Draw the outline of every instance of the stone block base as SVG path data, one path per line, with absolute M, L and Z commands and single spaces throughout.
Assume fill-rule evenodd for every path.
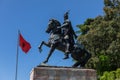
M 92 69 L 81 69 L 77 68 L 63 67 L 53 67 L 47 66 L 49 67 L 37 67 L 33 69 L 30 75 L 30 80 L 97 80 L 96 75 L 96 71 Z

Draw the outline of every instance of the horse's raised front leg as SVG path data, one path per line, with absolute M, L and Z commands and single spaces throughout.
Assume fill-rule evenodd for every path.
M 52 46 L 50 49 L 50 51 L 47 58 L 46 59 L 43 63 L 47 63 L 48 61 L 55 49 L 55 46 Z
M 51 44 L 44 42 L 46 41 L 42 41 L 40 45 L 39 44 L 38 48 L 41 53 L 42 49 L 43 44 L 47 46 Z

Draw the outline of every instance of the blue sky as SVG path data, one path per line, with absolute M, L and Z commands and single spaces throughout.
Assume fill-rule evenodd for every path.
M 18 73 L 18 80 L 29 80 L 29 77 L 31 70 L 43 61 L 44 61 L 47 56 L 48 52 L 49 52 L 49 48 L 45 46 L 43 48 L 43 52 L 41 53 L 39 53 L 38 48 L 37 48 L 40 43 L 42 40 L 47 41 L 49 36 L 45 31 L 46 27 L 47 27 L 48 21 L 50 18 L 54 18 L 58 20 L 62 23 L 63 23 L 63 17 L 64 13 L 68 10 L 70 10 L 70 19 L 72 23 L 74 30 L 76 31 L 79 29 L 75 26 L 78 24 L 82 24 L 87 18 L 94 18 L 99 15 L 104 15 L 103 9 L 104 3 L 103 5 L 103 0 L 0 0 L 0 79 L 3 80 L 14 80 L 15 76 L 16 53 L 17 45 L 18 29 L 20 30 L 24 38 L 30 43 L 32 47 L 30 51 L 29 51 L 27 55 L 19 48 Z M 62 66 L 70 66 L 74 63 L 71 58 L 67 60 L 63 60 L 61 59 L 65 56 L 64 55 L 62 52 L 56 50 L 53 54 L 48 63 L 49 65 Z

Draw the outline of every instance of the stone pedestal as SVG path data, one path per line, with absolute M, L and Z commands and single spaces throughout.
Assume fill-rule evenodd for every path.
M 47 66 L 49 67 L 37 67 L 33 69 L 30 75 L 30 80 L 97 80 L 96 75 L 96 71 L 92 69 L 83 69 L 77 68 L 63 67 L 53 67 Z

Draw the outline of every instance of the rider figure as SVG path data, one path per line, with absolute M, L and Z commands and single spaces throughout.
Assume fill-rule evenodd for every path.
M 64 40 L 66 44 L 65 57 L 62 59 L 68 59 L 69 58 L 70 48 L 70 47 L 74 47 L 73 46 L 75 42 L 74 43 L 74 38 L 77 38 L 77 36 L 74 31 L 72 27 L 71 22 L 68 18 L 68 13 L 67 11 L 64 15 L 64 22 L 61 27 L 62 29 L 63 36 L 63 40 Z

